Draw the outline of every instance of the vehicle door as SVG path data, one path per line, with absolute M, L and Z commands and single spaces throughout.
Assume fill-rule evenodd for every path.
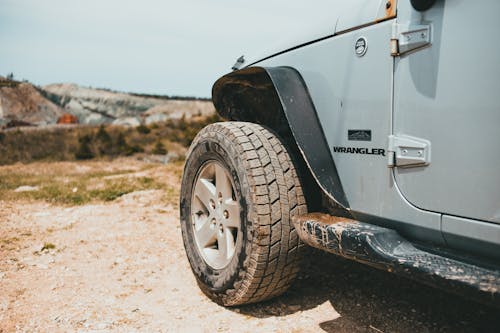
M 414 11 L 409 1 L 399 1 L 397 23 L 393 31 L 393 39 L 398 41 L 400 54 L 395 56 L 394 85 L 393 134 L 390 141 L 390 150 L 394 152 L 394 170 L 396 182 L 403 196 L 416 207 L 453 216 L 500 223 L 500 51 L 498 34 L 500 30 L 500 0 L 470 1 L 438 1 L 433 7 L 423 12 Z

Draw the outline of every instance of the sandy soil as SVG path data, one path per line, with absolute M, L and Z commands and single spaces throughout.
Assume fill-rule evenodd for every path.
M 365 266 L 311 250 L 304 264 L 304 269 L 292 289 L 283 296 L 266 303 L 227 309 L 212 303 L 198 289 L 183 250 L 176 204 L 165 205 L 160 189 L 129 193 L 110 203 L 70 207 L 57 206 L 41 202 L 0 202 L 0 332 L 264 332 L 494 332 L 500 327 L 499 311 Z M 176 176 L 171 175 L 165 178 L 179 186 Z

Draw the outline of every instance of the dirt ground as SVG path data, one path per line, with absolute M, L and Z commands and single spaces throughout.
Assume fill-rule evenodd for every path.
M 279 332 L 494 332 L 500 327 L 500 311 L 495 309 L 376 270 L 312 250 L 307 255 L 302 272 L 293 287 L 284 295 L 266 303 L 234 308 L 224 308 L 213 303 L 200 292 L 192 275 L 183 249 L 176 202 L 166 200 L 162 189 L 134 191 L 110 202 L 97 202 L 76 206 L 52 204 L 41 201 L 6 200 L 0 203 L 0 332 Z M 179 188 L 179 172 L 170 171 L 168 165 L 142 169 L 140 161 L 126 163 L 122 161 L 93 165 L 104 169 L 137 166 L 138 173 L 157 177 L 175 187 Z

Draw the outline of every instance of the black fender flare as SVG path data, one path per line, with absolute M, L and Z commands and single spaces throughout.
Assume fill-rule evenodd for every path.
M 254 66 L 232 72 L 223 76 L 214 83 L 212 90 L 212 100 L 219 115 L 228 120 L 245 121 L 256 123 L 269 127 L 279 134 L 291 132 L 302 158 L 318 185 L 324 192 L 329 197 L 342 207 L 348 210 L 349 206 L 330 150 L 307 87 L 300 73 L 292 67 L 260 67 Z

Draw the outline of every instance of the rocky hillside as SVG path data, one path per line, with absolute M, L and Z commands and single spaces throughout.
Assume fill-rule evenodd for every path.
M 80 124 L 89 124 L 93 125 L 110 124 L 136 126 L 142 124 L 148 124 L 165 121 L 171 119 L 190 118 L 194 116 L 209 116 L 215 114 L 213 105 L 210 100 L 180 98 L 122 93 L 103 89 L 84 88 L 74 84 L 53 84 L 41 87 L 36 87 L 26 82 L 18 82 L 0 78 L 0 127 L 28 124 L 39 125 L 55 124 L 65 114 L 75 115 Z
M 184 115 L 187 119 L 199 115 L 207 116 L 215 113 L 211 101 L 201 100 L 171 99 L 165 97 L 129 94 L 105 90 L 80 87 L 74 84 L 53 84 L 42 87 L 46 97 L 63 108 L 66 112 L 77 116 L 80 122 L 84 124 L 98 124 L 107 123 L 137 125 L 141 123 L 148 124 L 161 121 L 180 118 Z
M 58 119 L 64 112 L 60 106 L 52 102 L 46 98 L 32 85 L 28 83 L 7 80 L 0 77 L 0 128 L 9 125 L 13 126 L 25 124 L 44 125 L 56 123 Z

